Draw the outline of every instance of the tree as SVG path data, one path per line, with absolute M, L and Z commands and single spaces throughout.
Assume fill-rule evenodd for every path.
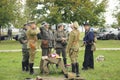
M 9 24 L 10 21 L 14 19 L 13 14 L 14 16 L 13 12 L 13 8 L 14 8 L 13 4 L 14 4 L 16 0 L 1 0 L 0 3 L 0 26 L 4 26 L 5 24 Z
M 38 15 L 40 16 L 39 17 L 38 16 L 38 21 L 42 21 L 40 20 L 39 19 L 43 18 L 41 19 L 44 20 L 50 23 L 55 24 L 62 22 L 64 22 L 68 23 L 72 21 L 76 21 L 77 20 L 80 24 L 84 24 L 82 23 L 88 20 L 90 21 L 91 25 L 100 25 L 105 23 L 105 19 L 103 15 L 103 14 L 105 11 L 107 0 L 91 0 L 93 1 L 89 0 L 58 0 L 60 1 L 56 0 L 44 0 L 44 4 L 43 2 L 44 7 L 41 9 L 35 10 L 35 5 L 33 11 L 33 13 L 34 11 L 33 16 Z M 40 3 L 38 2 L 37 2 L 38 4 L 35 3 L 37 6 Z M 31 3 L 33 4 L 28 6 L 31 6 L 31 8 L 34 3 Z M 42 15 L 43 16 L 41 16 L 39 15 Z
M 116 18 L 117 22 L 118 23 L 113 23 L 112 25 L 116 24 L 114 25 L 119 26 L 120 26 L 120 6 L 119 4 L 117 7 L 116 5 L 116 8 L 113 13 L 113 16 Z M 118 0 L 118 2 L 120 5 L 120 0 Z
M 14 14 L 14 11 L 13 13 L 14 10 L 13 11 L 14 8 L 14 4 L 16 0 L 1 0 L 0 3 L 0 38 L 1 38 L 1 28 L 7 26 L 5 25 L 9 25 L 10 21 L 14 20 L 14 16 L 13 18 Z M 1 40 L 1 39 L 0 39 L 0 40 Z
M 115 16 L 117 17 L 118 25 L 119 27 L 120 25 L 120 12 Z

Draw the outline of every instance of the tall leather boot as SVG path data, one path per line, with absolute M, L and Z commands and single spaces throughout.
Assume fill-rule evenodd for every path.
M 76 77 L 80 77 L 79 68 L 79 64 L 78 63 L 74 64 L 76 65 Z
M 26 71 L 29 71 L 29 61 L 26 61 L 25 65 L 26 69 Z
M 34 63 L 29 63 L 30 71 L 31 76 L 33 73 L 34 75 L 34 72 L 33 67 Z
M 76 72 L 75 68 L 75 64 L 73 62 L 72 65 L 72 72 L 75 73 Z
M 22 71 L 25 71 L 25 62 L 22 62 Z
M 63 60 L 65 68 L 66 68 L 67 63 L 67 59 L 65 57 Z

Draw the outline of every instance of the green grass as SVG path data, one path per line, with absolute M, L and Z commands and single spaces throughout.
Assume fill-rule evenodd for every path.
M 23 48 L 22 47 L 22 45 L 18 42 L 20 41 L 10 40 L 3 40 L 5 41 L 1 41 L 0 44 L 0 50 L 15 50 Z M 41 44 L 39 42 L 41 41 L 38 41 L 38 46 Z
M 119 64 L 120 62 L 120 51 L 96 51 L 94 54 L 94 59 L 99 55 L 104 55 L 105 57 L 105 61 L 101 62 L 96 62 L 96 60 L 94 60 L 95 62 L 95 69 L 93 70 L 83 71 L 81 70 L 82 66 L 83 59 L 84 53 L 84 51 L 80 51 L 79 57 L 80 71 L 82 77 L 83 77 L 87 80 L 119 80 L 120 78 L 119 73 L 120 75 L 120 68 L 119 70 L 120 66 Z M 21 70 L 21 62 L 22 56 L 21 52 L 17 52 L 13 53 L 0 53 L 0 80 L 23 80 L 27 77 L 29 77 L 33 78 L 39 75 L 41 76 L 41 74 L 39 74 L 39 69 L 36 69 L 35 71 L 35 75 L 29 75 L 29 73 L 23 72 Z M 35 60 L 35 66 L 39 66 L 40 58 L 41 56 L 41 52 L 37 52 Z M 61 71 L 59 68 L 58 73 L 55 73 L 55 71 L 50 68 L 50 71 L 54 72 L 54 73 L 49 75 L 50 76 L 56 77 L 61 76 L 63 75 L 59 73 Z M 70 63 L 69 57 L 68 59 L 68 63 Z
M 120 48 L 120 40 L 98 40 L 96 44 L 97 44 L 97 48 Z
M 1 41 L 0 44 L 0 50 L 8 50 L 21 49 L 21 46 L 19 42 L 14 40 L 10 41 L 12 40 L 3 40 L 5 41 Z
M 120 48 L 120 40 L 98 40 L 96 44 L 97 44 L 97 48 Z M 0 50 L 12 50 L 21 49 L 21 45 L 18 41 L 12 40 L 13 41 L 6 40 L 8 41 L 1 41 L 0 46 Z M 82 45 L 82 41 L 80 41 L 81 46 Z M 41 44 L 38 42 L 39 43 L 38 46 Z

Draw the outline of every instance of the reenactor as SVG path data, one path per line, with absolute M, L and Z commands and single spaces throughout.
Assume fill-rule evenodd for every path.
M 8 28 L 8 33 L 7 31 L 8 37 L 9 38 L 7 39 L 12 40 L 12 29 L 10 28 Z
M 69 56 L 71 60 L 72 70 L 72 72 L 76 74 L 76 77 L 79 77 L 79 67 L 78 58 L 79 50 L 80 44 L 79 46 L 80 38 L 80 33 L 78 29 L 79 25 L 78 22 L 75 21 L 72 25 L 71 23 L 72 32 L 71 30 L 68 40 L 67 51 L 68 54 L 69 52 Z
M 43 26 L 40 28 L 41 34 L 41 44 L 42 52 L 42 56 L 48 56 L 51 52 L 51 50 L 54 46 L 53 42 L 54 40 L 54 36 L 51 30 L 50 31 L 50 27 L 48 23 L 46 22 L 44 24 L 43 22 Z
M 54 42 L 53 44 L 54 40 L 54 36 L 52 32 L 49 28 L 50 27 L 48 23 L 47 22 L 43 22 L 45 23 L 42 23 L 42 27 L 40 28 L 41 40 L 41 45 L 42 53 L 42 57 L 45 56 L 49 56 L 51 52 L 51 50 L 54 46 Z M 42 74 L 43 72 L 43 60 L 41 59 L 40 64 L 40 68 Z M 48 65 L 47 66 L 48 68 Z
M 56 53 L 60 56 L 62 52 L 63 61 L 65 66 L 65 68 L 67 63 L 66 52 L 67 40 L 67 36 L 65 31 L 64 30 L 64 25 L 62 24 L 58 24 L 57 28 L 58 28 L 54 35 L 55 35 L 55 45 Z M 58 66 L 57 65 L 57 67 L 58 67 Z
M 84 25 L 85 31 L 85 35 L 83 39 L 84 44 L 85 46 L 85 50 L 84 59 L 83 66 L 82 70 L 88 70 L 88 68 L 94 69 L 94 64 L 93 53 L 92 46 L 94 42 L 94 32 L 90 30 L 90 27 L 88 23 L 85 23 Z
M 21 30 L 19 35 L 18 38 L 19 41 L 22 45 L 22 57 L 23 55 L 22 60 L 22 71 L 28 71 L 29 69 L 29 49 L 27 47 L 27 38 L 26 31 L 28 30 L 29 26 L 28 24 L 24 24 L 24 26 L 22 30 Z
M 38 30 L 37 30 L 35 22 L 29 22 L 30 29 L 28 30 L 27 31 L 27 38 L 28 42 L 29 54 L 29 62 L 30 74 L 33 74 L 34 72 L 33 68 L 34 64 L 35 52 L 36 54 L 37 41 L 38 39 L 37 38 Z

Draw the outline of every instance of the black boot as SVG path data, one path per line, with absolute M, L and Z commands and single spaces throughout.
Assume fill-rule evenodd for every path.
M 80 64 L 76 63 L 76 77 L 80 77 L 80 76 L 79 73 L 80 75 L 79 70 L 79 65 Z
M 75 69 L 75 65 L 76 64 L 72 63 L 72 72 L 75 73 L 76 72 Z
M 29 71 L 29 61 L 26 61 L 25 65 L 26 64 L 25 66 L 26 68 L 26 71 Z
M 67 63 L 67 59 L 65 58 L 63 59 L 65 68 L 66 68 Z
M 22 62 L 22 71 L 25 71 L 25 62 Z
M 33 67 L 34 64 L 33 63 L 29 63 L 30 71 L 31 76 L 34 72 Z
M 68 74 L 64 74 L 64 77 L 67 78 L 68 78 Z

